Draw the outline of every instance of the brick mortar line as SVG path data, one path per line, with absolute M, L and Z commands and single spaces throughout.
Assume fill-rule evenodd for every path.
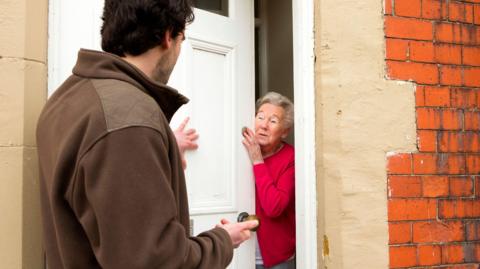
M 474 91 L 480 91 L 480 87 L 476 87 L 472 86 L 474 87 L 463 86 L 459 86 L 445 85 L 448 87 L 458 89 L 468 89 L 466 90 L 470 89 Z M 421 86 L 430 87 L 433 85 L 427 84 L 417 84 L 417 86 Z M 480 46 L 479 47 L 480 49 Z
M 422 196 L 392 196 L 386 197 L 390 200 L 432 200 L 434 199 L 438 201 L 464 201 L 469 200 L 473 201 L 480 200 L 480 197 L 478 197 L 474 194 L 473 194 L 469 196 L 450 196 L 452 195 L 446 196 L 433 197 L 427 196 L 428 197 Z
M 436 65 L 440 67 L 446 66 L 465 67 L 472 67 L 480 69 L 480 64 L 478 65 L 457 64 L 447 64 L 435 62 L 426 62 L 420 61 L 404 60 L 390 59 L 386 58 L 385 60 L 399 62 L 413 63 L 428 64 Z M 443 85 L 448 85 L 446 84 L 440 84 Z M 477 46 L 480 47 L 480 45 Z M 476 88 L 478 88 L 477 86 Z M 463 80 L 463 77 L 462 78 Z
M 415 201 L 424 201 L 424 200 L 432 202 L 447 202 L 445 201 L 455 202 L 459 201 L 464 202 L 480 202 L 480 197 L 475 197 L 477 196 L 473 195 L 469 197 L 463 197 L 465 196 L 459 197 L 389 197 L 388 199 L 389 201 L 393 200 L 398 201 L 404 200 Z M 440 221 L 445 220 L 463 220 L 460 218 L 441 218 L 437 219 L 421 219 L 424 220 L 436 220 Z M 468 217 L 468 219 L 479 219 L 480 215 L 478 216 L 472 217 Z M 404 221 L 415 221 L 413 220 L 401 220 Z M 392 220 L 392 222 L 397 222 L 397 220 Z
M 440 133 L 451 133 L 455 134 L 466 133 L 476 134 L 480 134 L 480 130 L 476 131 L 468 130 L 435 130 L 435 132 Z M 441 153 L 467 153 L 465 152 L 456 152 L 450 151 L 452 152 L 438 152 Z M 421 152 L 426 152 L 430 153 L 432 151 L 423 151 Z M 425 107 L 428 108 L 439 108 L 437 107 Z M 420 131 L 424 131 L 423 128 L 422 130 L 418 130 Z M 435 151 L 433 152 L 437 152 L 439 151 Z M 477 152 L 472 152 L 475 153 Z M 479 151 L 478 153 L 480 153 Z
M 479 111 L 480 110 L 480 106 L 464 106 L 444 105 L 430 105 L 432 106 L 426 105 L 416 105 L 415 108 L 454 108 L 463 109 L 467 111 L 465 112 L 469 112 L 469 110 L 475 111 Z M 453 87 L 452 87 L 448 90 L 454 90 L 459 89 L 461 88 Z M 472 88 L 465 88 L 465 87 L 461 89 L 464 90 L 469 90 Z M 441 88 L 448 88 L 448 85 L 447 87 L 443 86 L 438 87 Z M 429 85 L 425 87 L 431 87 Z
M 439 154 L 444 154 L 442 153 L 449 154 L 454 154 L 459 153 L 457 154 L 467 153 L 467 154 L 471 153 L 473 154 L 480 153 L 480 149 L 479 151 L 468 151 L 464 150 L 452 151 L 424 151 L 426 150 L 422 151 L 419 153 L 424 153 L 428 154 L 432 153 Z M 436 141 L 438 146 L 438 142 L 440 141 Z
M 434 39 L 436 38 L 428 39 L 424 39 L 408 38 L 404 37 L 390 36 L 384 35 L 385 38 L 396 39 L 413 41 L 417 41 L 430 42 L 442 44 L 450 44 L 467 46 L 472 47 L 478 47 L 479 44 L 458 43 L 452 42 L 446 42 L 439 40 Z M 479 27 L 480 29 L 480 24 Z M 480 44 L 480 41 L 478 41 L 479 42 Z
M 393 247 L 397 247 L 420 246 L 438 246 L 453 245 L 472 244 L 480 244 L 480 240 L 475 240 L 473 241 L 455 241 L 444 243 L 435 242 L 427 243 L 429 242 L 415 243 L 409 243 L 401 244 L 397 243 L 393 244 L 389 244 L 389 246 Z
M 430 222 L 428 223 L 437 222 L 441 223 L 452 222 L 473 222 L 471 221 L 479 222 L 478 218 L 473 218 L 463 217 L 463 218 L 441 219 L 432 219 L 414 220 L 410 220 L 396 221 L 398 220 L 393 221 L 389 221 L 389 223 L 393 223 L 392 222 L 396 223 L 405 222 L 403 223 L 409 222 L 413 222 L 417 223 L 422 222 Z M 453 241 L 456 242 L 471 242 L 469 241 Z
M 470 132 L 479 133 L 479 130 L 473 130 L 467 129 L 469 130 L 461 129 L 417 129 L 417 131 L 435 131 L 439 132 L 439 131 L 443 132 L 447 131 L 452 132 Z M 472 153 L 474 154 L 479 152 L 442 152 L 445 153 L 460 153 L 458 154 L 465 153 Z M 426 107 L 429 108 L 435 109 L 434 107 Z M 415 152 L 418 153 L 424 153 L 422 152 Z M 470 112 L 472 111 L 467 111 Z M 480 111 L 475 111 L 478 112 Z
M 475 175 L 463 175 L 450 174 L 446 175 L 441 175 L 439 176 L 444 176 L 461 177 L 471 177 L 480 176 L 480 173 L 479 175 L 473 174 Z M 409 174 L 391 174 L 387 176 L 404 177 L 411 177 L 413 176 Z M 431 174 L 422 174 L 420 175 L 413 175 L 415 177 L 432 176 Z M 437 174 L 433 174 L 433 176 L 438 176 Z
M 429 220 L 434 220 L 438 222 L 450 222 L 454 221 L 459 222 L 457 221 L 462 221 L 465 219 L 454 219 L 450 221 L 441 221 L 444 219 L 439 220 L 435 219 L 431 219 L 427 220 L 402 220 L 388 221 L 389 225 L 390 223 L 397 224 L 408 223 L 412 223 L 429 222 Z M 477 224 L 480 224 L 480 217 L 476 217 L 478 218 L 473 218 L 465 220 L 465 222 L 470 222 L 474 221 L 479 223 Z M 478 240 L 480 240 L 479 238 Z
M 383 14 L 384 17 L 392 17 L 408 19 L 414 19 L 426 22 L 442 23 L 459 24 L 470 26 L 471 25 L 480 27 L 480 24 L 475 23 L 474 19 L 471 23 L 467 22 L 459 21 L 454 21 L 447 19 L 441 19 L 443 18 L 438 19 L 434 19 L 421 17 L 416 17 L 402 16 L 393 14 L 394 12 L 394 8 L 392 5 L 392 14 Z M 447 18 L 449 17 L 449 11 L 447 7 Z
M 396 1 L 392 0 L 390 0 L 391 2 L 391 13 L 393 13 L 389 16 L 397 16 L 395 13 L 395 5 Z M 385 17 L 385 14 L 384 15 Z
M 424 152 L 395 152 L 395 154 L 421 154 Z M 449 130 L 431 129 L 422 129 L 420 130 L 425 130 L 442 131 L 460 131 L 458 130 Z M 463 152 L 460 152 L 456 153 L 451 154 L 453 155 L 464 155 L 467 153 Z M 475 153 L 471 155 L 480 155 Z M 395 173 L 387 173 L 390 174 L 397 174 Z M 409 174 L 403 174 L 404 175 L 411 175 Z M 465 131 L 463 130 L 459 130 L 463 132 Z M 401 176 L 402 174 L 403 173 L 399 173 Z M 469 130 L 468 130 L 466 131 L 471 131 Z M 446 153 L 444 154 L 449 154 L 447 153 Z
M 389 269 L 452 269 L 452 266 L 456 266 L 471 265 L 478 265 L 478 263 L 447 263 L 446 265 L 442 263 L 443 264 L 435 265 L 416 266 L 400 267 L 389 267 Z
M 473 194 L 469 196 L 450 196 L 452 195 L 446 196 L 433 197 L 417 196 L 402 196 L 400 197 L 396 196 L 392 197 L 392 196 L 388 197 L 389 200 L 430 200 L 434 199 L 438 201 L 475 201 L 480 200 L 480 197 L 478 197 L 474 194 Z
M 428 42 L 433 43 L 436 45 L 456 45 L 464 47 L 468 47 L 477 48 L 480 46 L 478 45 L 473 45 L 457 43 L 452 43 L 436 40 L 427 40 L 421 39 L 423 40 L 417 39 L 400 37 L 388 36 L 383 36 L 387 39 L 391 39 L 409 41 Z
M 427 62 L 419 61 L 405 60 L 391 59 L 385 58 L 386 61 L 400 62 L 405 63 L 416 63 L 425 64 L 436 65 L 439 67 L 447 66 L 464 67 L 476 67 L 480 69 L 480 65 L 475 65 L 457 64 L 448 64 L 436 62 Z M 437 85 L 435 84 L 424 84 L 427 85 Z M 474 47 L 480 47 L 480 44 Z M 474 87 L 472 88 L 480 88 L 478 87 L 472 86 Z
M 450 263 L 446 265 L 443 264 L 437 265 L 413 266 L 412 268 L 411 266 L 407 267 L 389 267 L 389 269 L 456 269 L 456 267 L 451 267 L 453 266 L 474 265 L 478 265 L 478 263 Z
M 463 177 L 474 176 L 479 177 L 480 175 L 480 174 L 389 174 L 388 176 L 424 176 L 442 176 L 459 177 Z
M 480 3 L 467 0 L 456 0 L 456 2 L 467 3 L 471 3 L 476 4 L 474 3 L 479 4 L 480 4 Z
M 437 108 L 441 109 L 458 110 L 463 110 L 466 112 L 476 112 L 480 111 L 480 107 L 472 107 L 474 108 L 463 107 L 447 106 L 429 106 L 424 105 L 420 106 L 415 106 L 415 108 Z M 429 87 L 429 85 L 426 86 Z
M 450 130 L 451 129 L 445 130 L 447 129 L 417 129 L 417 131 L 438 131 L 436 132 L 443 131 L 454 132 L 456 131 L 469 132 L 473 130 L 454 129 Z M 424 153 L 422 152 L 413 152 L 391 151 L 389 152 L 395 154 L 391 156 L 402 154 L 411 154 L 409 155 L 420 153 Z M 460 152 L 456 155 L 465 155 L 465 152 Z M 411 175 L 409 174 L 405 174 L 400 173 L 396 175 Z M 387 173 L 390 175 L 394 174 L 396 173 Z M 475 155 L 477 154 L 472 154 Z

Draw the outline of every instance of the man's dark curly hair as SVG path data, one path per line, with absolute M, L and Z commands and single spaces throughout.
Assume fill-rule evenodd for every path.
M 139 55 L 156 46 L 162 44 L 166 30 L 170 30 L 173 38 L 177 37 L 180 32 L 184 31 L 187 23 L 191 23 L 194 19 L 193 10 L 190 0 L 105 0 L 105 2 L 102 19 L 103 23 L 101 30 L 102 42 L 102 49 L 107 52 L 115 54 L 122 57 L 127 54 L 135 56 Z

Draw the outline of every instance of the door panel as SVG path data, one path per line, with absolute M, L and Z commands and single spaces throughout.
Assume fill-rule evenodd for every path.
M 197 39 L 188 38 L 189 42 L 186 46 L 189 51 L 186 57 L 180 60 L 185 61 L 191 73 L 185 76 L 191 83 L 191 91 L 185 94 L 191 98 L 191 102 L 174 118 L 173 125 L 185 115 L 190 115 L 191 123 L 197 130 L 200 135 L 199 143 L 200 147 L 197 151 L 187 153 L 188 167 L 186 171 L 187 181 L 190 187 L 189 189 L 191 213 L 220 212 L 234 211 L 236 206 L 234 193 L 235 181 L 232 169 L 235 158 L 233 130 L 235 123 L 233 117 L 235 113 L 234 86 L 232 82 L 232 72 L 234 68 L 232 58 L 233 51 L 231 47 L 222 46 L 206 43 Z M 172 80 L 171 84 L 175 84 L 176 79 L 180 81 L 182 74 Z
M 228 0 L 228 17 L 195 8 L 195 22 L 187 26 L 186 37 L 179 59 L 170 79 L 169 84 L 187 96 L 191 101 L 180 109 L 173 119 L 171 124 L 174 129 L 186 115 L 191 118 L 188 127 L 195 127 L 200 135 L 198 150 L 187 153 L 187 166 L 186 173 L 189 202 L 194 234 L 213 228 L 223 217 L 235 222 L 237 214 L 243 211 L 254 213 L 254 188 L 251 164 L 241 142 L 241 130 L 243 126 L 252 126 L 254 111 L 254 41 L 253 0 Z M 49 43 L 49 95 L 60 85 L 63 80 L 70 75 L 79 48 L 100 49 L 100 37 L 101 17 L 103 1 L 91 0 L 82 1 L 66 0 L 54 0 L 50 2 Z M 250 240 L 235 251 L 234 259 L 229 268 L 254 268 L 254 240 Z

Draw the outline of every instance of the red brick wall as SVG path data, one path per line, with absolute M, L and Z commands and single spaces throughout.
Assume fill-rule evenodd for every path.
M 417 153 L 396 153 L 387 155 L 390 268 L 480 268 L 480 82 L 480 0 L 455 1 L 451 0 L 385 0 L 384 18 L 386 45 L 386 58 L 387 74 L 390 79 L 411 81 L 416 83 L 416 99 Z

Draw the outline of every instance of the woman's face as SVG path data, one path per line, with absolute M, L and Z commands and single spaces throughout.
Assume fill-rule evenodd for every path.
M 264 103 L 258 110 L 255 120 L 255 136 L 258 144 L 263 147 L 273 148 L 280 144 L 281 140 L 287 136 L 289 130 L 285 128 L 284 120 L 285 112 L 283 108 L 279 106 L 273 105 L 268 103 Z

